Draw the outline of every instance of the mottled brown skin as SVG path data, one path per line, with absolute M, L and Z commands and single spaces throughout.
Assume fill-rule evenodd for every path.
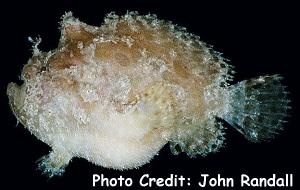
M 193 44 L 194 48 L 193 51 L 187 50 L 184 42 L 179 41 L 170 34 L 169 28 L 163 26 L 156 31 L 152 28 L 142 25 L 140 22 L 136 23 L 138 31 L 134 33 L 126 22 L 121 22 L 117 24 L 114 36 L 120 37 L 125 36 L 130 36 L 134 41 L 133 45 L 129 48 L 125 43 L 101 43 L 96 45 L 95 54 L 95 59 L 106 61 L 119 67 L 120 70 L 130 70 L 135 67 L 135 65 L 140 57 L 141 50 L 146 49 L 149 53 L 171 65 L 172 70 L 163 73 L 163 79 L 168 83 L 177 84 L 185 88 L 189 96 L 188 100 L 191 100 L 188 105 L 189 109 L 202 114 L 206 108 L 206 104 L 202 99 L 203 89 L 212 83 L 211 79 L 206 75 L 212 75 L 218 73 L 221 68 L 218 61 L 208 66 L 210 68 L 205 68 L 208 72 L 203 73 L 203 76 L 197 76 L 193 74 L 193 66 L 186 65 L 192 57 L 194 62 L 200 63 L 203 62 L 203 58 L 202 53 L 197 44 Z M 101 30 L 94 32 L 87 31 L 84 26 L 79 26 L 66 25 L 63 30 L 64 40 L 60 41 L 59 47 L 64 47 L 65 49 L 50 57 L 47 66 L 49 70 L 54 69 L 66 69 L 73 65 L 86 63 L 82 54 L 77 46 L 78 42 L 83 42 L 83 46 L 88 46 L 93 43 L 93 39 L 101 35 L 111 35 L 111 33 L 106 31 L 105 27 Z M 154 34 L 158 34 L 160 39 L 167 39 L 160 45 L 156 43 Z M 143 93 L 139 91 L 134 91 L 129 98 L 129 100 L 134 100 L 134 96 Z M 177 54 L 176 58 L 171 58 L 169 52 L 172 48 Z M 138 87 L 138 84 L 134 84 L 133 90 L 142 88 L 144 87 Z M 211 55 L 211 59 L 213 59 L 215 55 Z
M 140 22 L 136 23 L 139 32 L 133 32 L 125 21 L 117 24 L 114 36 L 120 37 L 125 36 L 130 36 L 134 39 L 134 43 L 130 48 L 124 43 L 101 43 L 96 45 L 95 54 L 95 59 L 106 61 L 112 64 L 116 64 L 116 67 L 120 67 L 120 70 L 132 70 L 140 57 L 140 51 L 146 49 L 149 54 L 154 55 L 159 59 L 161 59 L 171 66 L 172 70 L 163 73 L 163 79 L 168 83 L 177 84 L 185 89 L 187 94 L 191 97 L 187 98 L 189 110 L 195 113 L 199 113 L 199 117 L 202 117 L 203 113 L 207 107 L 202 96 L 204 88 L 212 83 L 211 79 L 206 75 L 212 75 L 219 72 L 221 68 L 218 62 L 212 63 L 205 68 L 206 72 L 201 76 L 192 75 L 194 67 L 186 64 L 192 58 L 194 62 L 200 63 L 203 62 L 202 50 L 197 47 L 197 44 L 193 44 L 193 51 L 187 50 L 184 42 L 178 40 L 170 34 L 169 28 L 163 26 L 156 31 L 152 28 L 142 25 Z M 33 56 L 31 66 L 27 66 L 23 71 L 23 75 L 29 77 L 42 70 L 58 70 L 65 69 L 78 64 L 85 64 L 86 60 L 78 47 L 78 42 L 82 42 L 83 46 L 89 46 L 95 38 L 101 35 L 111 35 L 104 26 L 102 30 L 92 32 L 87 30 L 85 26 L 80 26 L 66 25 L 62 30 L 64 38 L 60 41 L 59 47 L 65 47 L 62 51 L 57 52 L 48 59 L 47 65 L 42 68 L 37 68 L 34 62 L 42 60 L 43 56 L 39 58 Z M 134 97 L 142 93 L 138 83 L 136 83 L 130 95 L 128 103 L 134 101 Z M 160 39 L 168 39 L 159 44 L 155 43 L 155 38 L 158 33 Z M 66 82 L 69 85 L 76 85 L 76 81 L 61 80 L 62 83 Z M 172 58 L 169 52 L 172 48 L 177 54 L 176 58 Z

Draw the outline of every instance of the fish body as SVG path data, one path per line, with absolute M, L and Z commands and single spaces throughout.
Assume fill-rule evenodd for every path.
M 215 119 L 221 118 L 230 124 L 251 141 L 257 142 L 270 139 L 281 129 L 288 109 L 287 93 L 284 86 L 280 83 L 281 77 L 277 75 L 264 76 L 240 82 L 234 85 L 228 85 L 233 78 L 234 71 L 222 56 L 200 40 L 198 36 L 189 33 L 183 28 L 166 21 L 157 19 L 155 15 L 140 16 L 133 11 L 123 16 L 118 16 L 113 13 L 109 13 L 100 27 L 90 26 L 73 17 L 71 13 L 67 13 L 62 17 L 61 28 L 61 36 L 57 49 L 46 52 L 38 50 L 39 38 L 34 44 L 32 57 L 24 67 L 22 73 L 23 84 L 19 86 L 13 83 L 9 84 L 7 90 L 10 106 L 18 120 L 36 137 L 52 147 L 52 151 L 41 159 L 39 165 L 49 176 L 62 174 L 69 161 L 74 157 L 80 157 L 100 166 L 122 170 L 136 168 L 149 162 L 168 142 L 174 155 L 184 152 L 191 157 L 198 155 L 204 156 L 211 152 L 216 152 L 223 146 L 224 134 L 222 124 Z

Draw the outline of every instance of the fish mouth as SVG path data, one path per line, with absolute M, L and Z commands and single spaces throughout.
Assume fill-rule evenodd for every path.
M 19 100 L 23 98 L 20 96 L 21 86 L 17 85 L 16 83 L 10 82 L 7 87 L 7 91 L 6 91 L 9 101 L 9 106 L 13 113 L 16 117 L 18 122 L 21 122 L 24 126 L 25 120 L 25 118 L 21 116 L 20 111 L 20 110 L 17 106 L 17 105 L 21 105 Z

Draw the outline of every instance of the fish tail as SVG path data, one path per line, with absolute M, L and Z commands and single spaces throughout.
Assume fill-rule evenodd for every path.
M 271 139 L 282 130 L 283 123 L 286 123 L 285 118 L 287 117 L 288 113 L 287 113 L 290 108 L 289 104 L 288 93 L 285 86 L 281 84 L 282 77 L 278 75 L 272 75 L 268 76 L 260 76 L 260 77 L 242 81 L 229 87 L 229 99 L 226 114 L 224 114 L 223 119 L 244 135 L 249 141 L 256 142 L 267 141 Z

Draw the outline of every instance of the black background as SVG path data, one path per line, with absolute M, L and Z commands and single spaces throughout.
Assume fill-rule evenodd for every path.
M 250 1 L 223 3 L 215 1 L 206 2 L 178 1 L 133 0 L 129 1 L 71 1 L 63 0 L 58 2 L 50 1 L 40 1 L 34 2 L 24 1 L 22 5 L 16 1 L 1 5 L 1 70 L 1 87 L 0 91 L 1 99 L 1 143 L 0 147 L 1 165 L 1 186 L 6 185 L 10 187 L 1 189 L 87 189 L 92 188 L 92 173 L 103 174 L 107 177 L 115 177 L 121 176 L 133 178 L 135 188 L 141 189 L 138 185 L 138 180 L 143 174 L 148 173 L 154 177 L 168 177 L 171 173 L 193 178 L 191 188 L 196 188 L 196 182 L 202 172 L 214 175 L 219 173 L 229 177 L 234 177 L 238 182 L 240 174 L 245 173 L 251 176 L 262 177 L 269 177 L 274 173 L 278 175 L 288 173 L 293 173 L 295 177 L 295 185 L 294 189 L 299 188 L 299 171 L 297 167 L 299 160 L 298 124 L 299 104 L 298 84 L 300 75 L 299 65 L 299 32 L 297 28 L 299 24 L 299 16 L 296 4 L 292 4 L 286 1 L 282 2 L 267 2 L 263 3 Z M 40 48 L 44 51 L 56 48 L 60 34 L 58 29 L 60 18 L 66 11 L 72 11 L 74 15 L 82 21 L 92 25 L 101 25 L 104 15 L 114 10 L 118 14 L 124 14 L 128 10 L 136 10 L 141 14 L 154 13 L 161 19 L 170 20 L 179 25 L 184 26 L 191 32 L 200 36 L 203 41 L 214 46 L 215 50 L 222 52 L 226 58 L 230 59 L 230 64 L 234 65 L 237 72 L 235 79 L 237 81 L 260 75 L 279 73 L 285 77 L 284 82 L 289 88 L 293 108 L 290 112 L 290 116 L 282 134 L 269 143 L 255 144 L 248 142 L 237 132 L 233 128 L 226 124 L 226 147 L 221 149 L 219 153 L 212 154 L 204 158 L 200 157 L 191 160 L 186 155 L 172 156 L 167 145 L 150 163 L 138 169 L 120 172 L 96 166 L 82 159 L 75 158 L 66 169 L 65 174 L 61 177 L 56 177 L 48 180 L 36 170 L 36 160 L 50 151 L 49 147 L 38 140 L 20 125 L 16 126 L 17 121 L 8 107 L 8 100 L 5 93 L 8 82 L 16 82 L 21 84 L 19 77 L 23 66 L 31 56 L 31 44 L 27 40 L 28 36 L 36 37 L 40 36 L 43 40 Z M 93 189 L 105 189 L 105 187 L 97 187 Z M 236 189 L 240 189 L 237 182 Z

